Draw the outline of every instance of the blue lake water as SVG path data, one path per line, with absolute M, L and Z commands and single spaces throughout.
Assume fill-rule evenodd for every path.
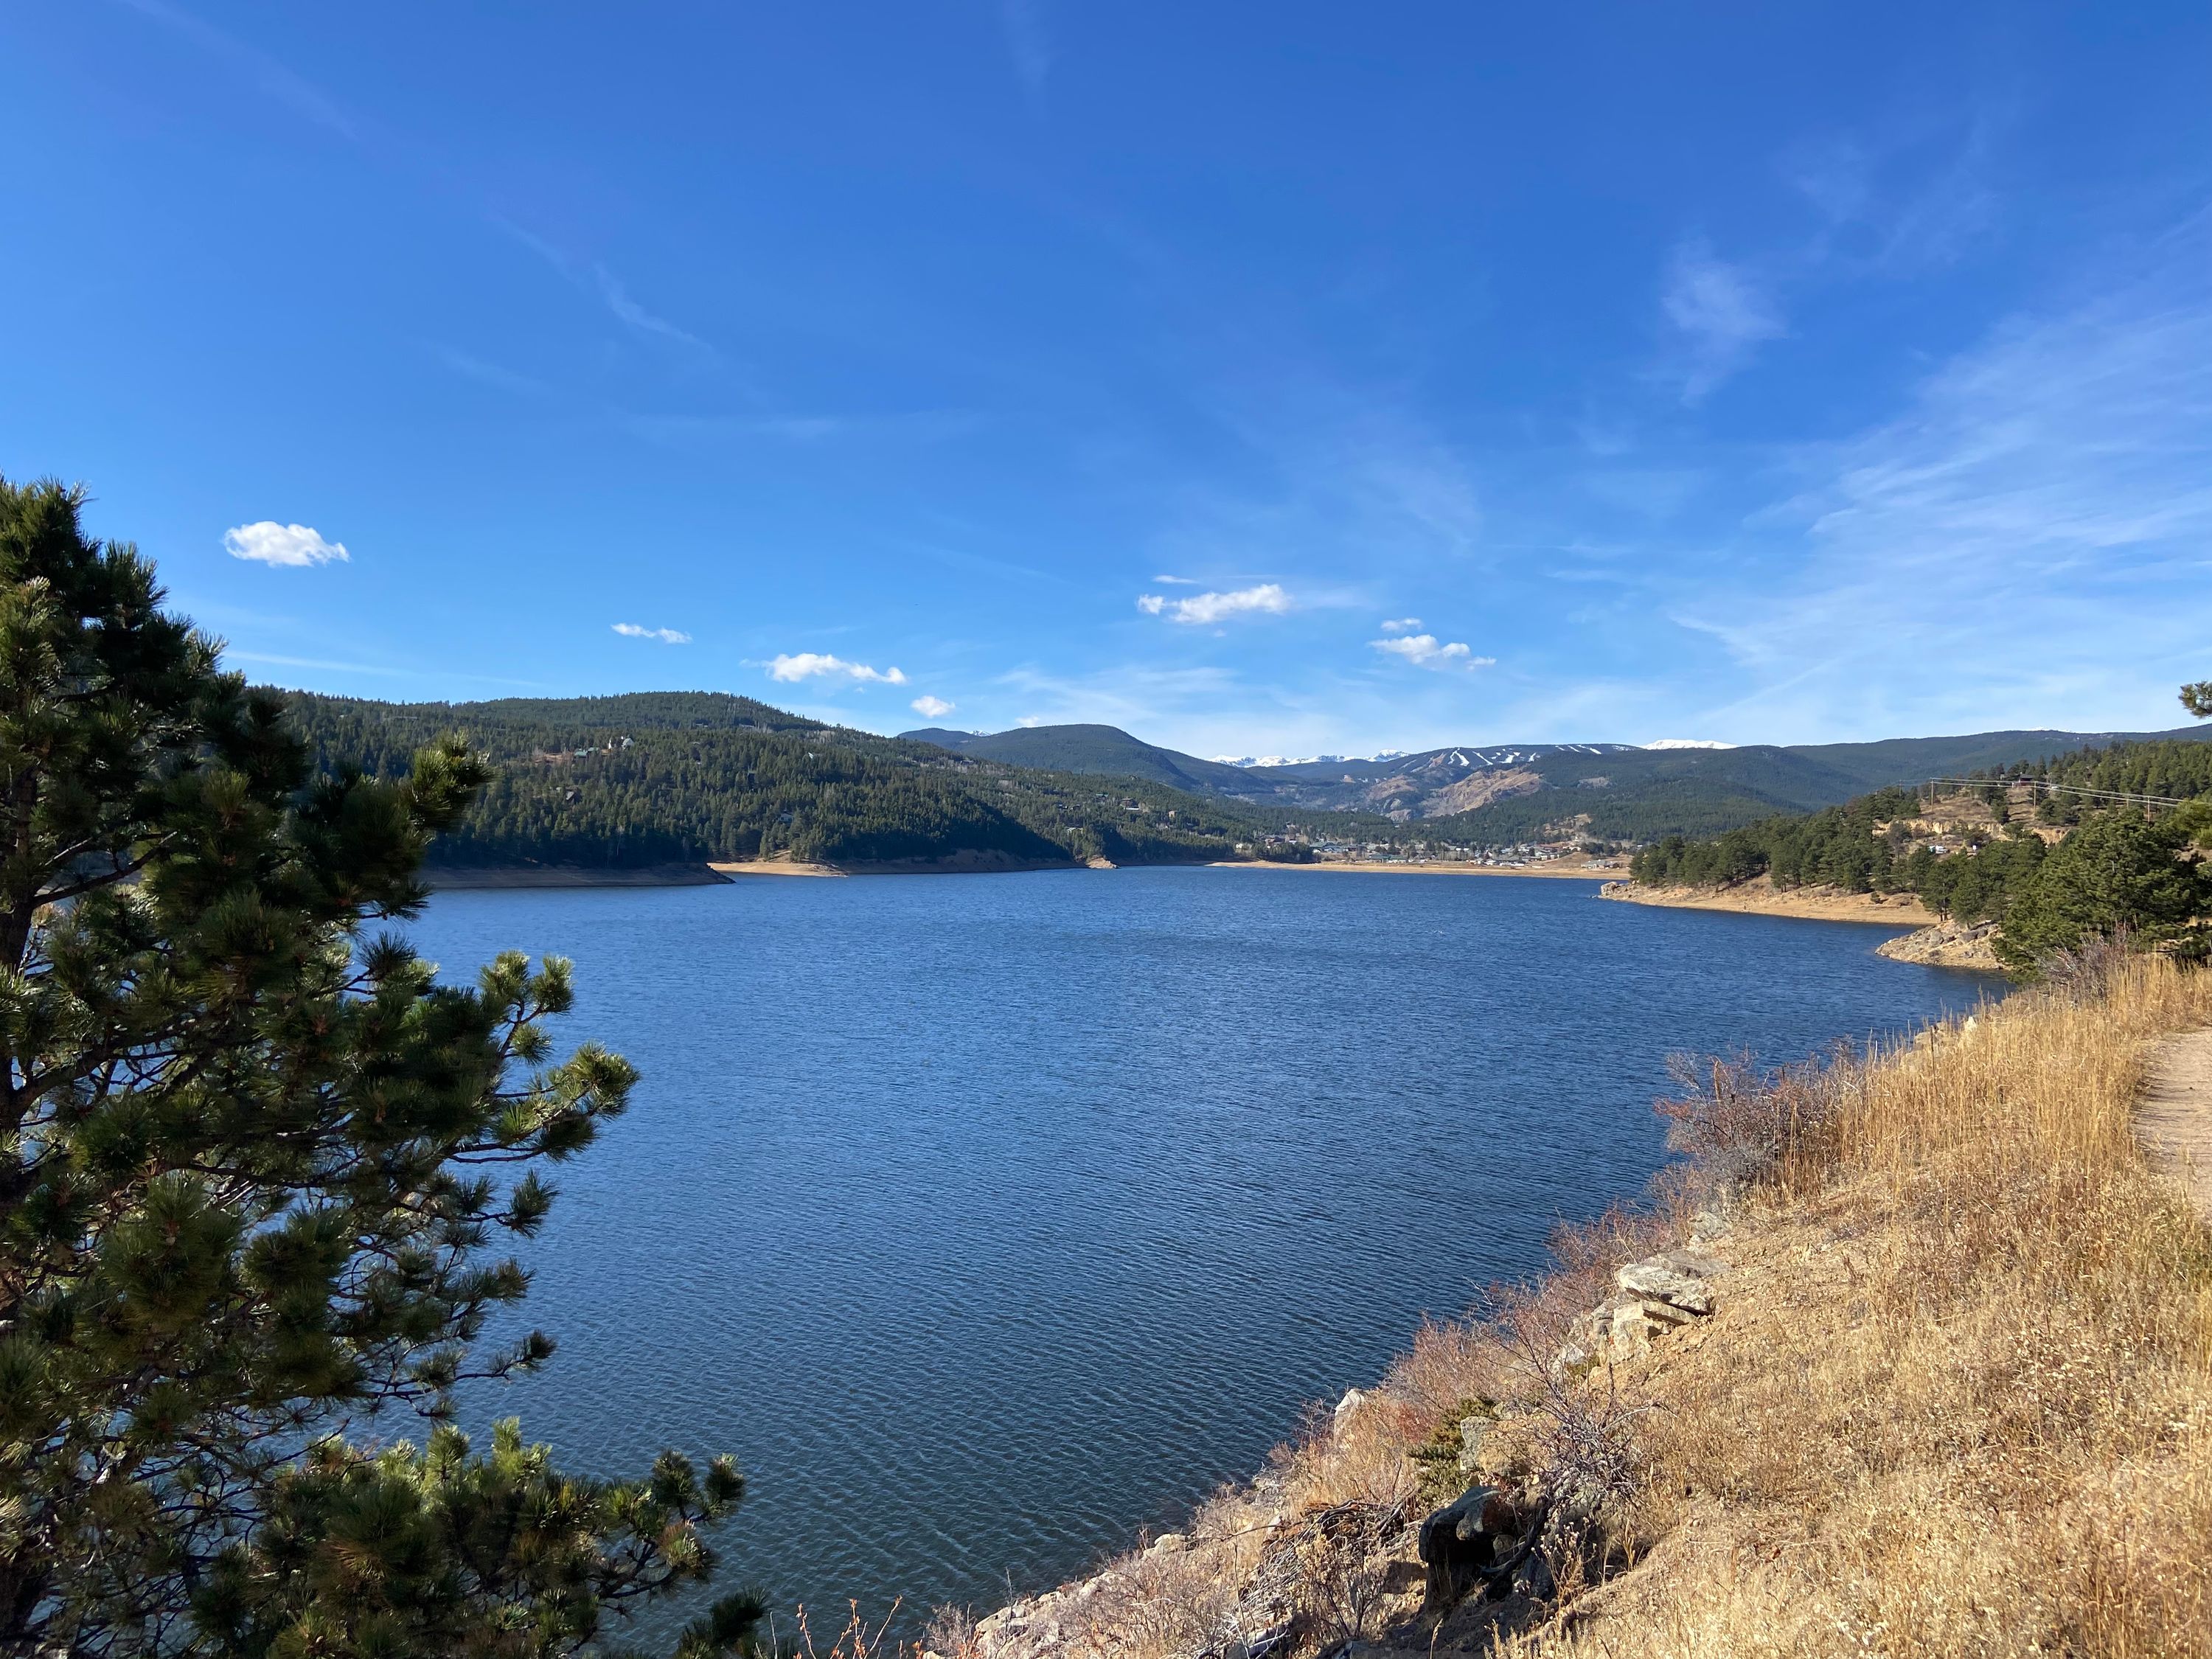
M 752 1484 L 741 1518 L 723 1533 L 726 1583 L 757 1582 L 783 1606 L 987 1604 L 1064 1577 L 1146 1524 L 1170 1524 L 1215 1482 L 1253 1473 L 1310 1404 L 1376 1377 L 1425 1313 L 1459 1313 L 1484 1285 L 1540 1268 L 1550 1228 L 1638 1192 L 1667 1155 L 1652 1103 L 1670 1051 L 1749 1048 L 1770 1061 L 1802 1057 L 1838 1038 L 1898 1032 L 1994 992 L 1990 980 L 1876 958 L 1883 929 L 1605 903 L 1582 881 L 1194 868 L 835 880 L 756 878 L 711 888 L 441 893 L 411 929 L 419 948 L 457 979 L 503 947 L 573 957 L 580 994 L 562 1035 L 604 1040 L 643 1070 L 632 1111 L 557 1177 L 562 1197 L 526 1259 L 537 1274 L 527 1313 L 562 1344 L 547 1371 L 470 1403 L 473 1419 L 513 1412 L 576 1468 L 640 1473 L 660 1447 L 736 1453 Z

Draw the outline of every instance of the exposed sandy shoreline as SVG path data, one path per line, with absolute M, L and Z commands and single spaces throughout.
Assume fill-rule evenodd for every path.
M 426 884 L 434 890 L 660 887 L 721 884 L 726 878 L 708 866 L 674 865 L 634 868 L 537 866 L 482 867 L 430 867 L 422 872 Z
M 777 860 L 710 863 L 707 867 L 722 876 L 784 876 L 843 878 L 854 875 L 1003 873 L 1085 867 L 1071 860 L 1022 859 L 999 853 L 969 849 L 943 858 L 852 862 L 842 866 Z M 1090 867 L 1115 867 L 1101 860 Z
M 434 890 L 498 890 L 672 886 L 720 884 L 738 877 L 842 878 L 856 875 L 1002 873 L 1086 867 L 1072 862 L 1020 860 L 1002 854 L 969 851 L 945 859 L 860 862 L 845 866 L 777 860 L 726 861 L 631 868 L 539 866 L 434 868 L 425 872 L 425 879 Z M 1621 874 L 1620 866 L 1498 867 L 1456 862 L 1405 863 L 1337 861 L 1298 865 L 1224 860 L 1203 867 L 1344 872 L 1356 873 L 1470 875 L 1605 880 Z M 1092 860 L 1087 868 L 1109 870 L 1119 867 L 1104 860 Z
M 1607 880 L 1617 878 L 1625 872 L 1622 865 L 1610 864 L 1591 868 L 1564 860 L 1543 866 L 1505 867 L 1455 861 L 1412 862 L 1322 861 L 1308 864 L 1276 863 L 1265 861 L 1215 861 L 1206 867 L 1375 873 L 1506 877 Z
M 1642 887 L 1624 880 L 1608 881 L 1601 896 L 1607 899 L 1668 908 L 1687 908 L 1800 919 L 1882 925 L 1901 929 L 1932 927 L 1938 920 L 1911 895 L 1874 896 L 1821 888 L 1775 890 L 1768 878 L 1761 876 L 1738 886 L 1722 890 Z

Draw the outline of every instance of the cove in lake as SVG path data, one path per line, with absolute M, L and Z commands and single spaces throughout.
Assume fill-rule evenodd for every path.
M 1252 1474 L 1309 1406 L 1375 1379 L 1425 1314 L 1456 1315 L 1486 1284 L 1540 1269 L 1550 1228 L 1638 1193 L 1667 1155 L 1654 1114 L 1669 1052 L 1749 1049 L 1768 1062 L 1805 1057 L 1835 1039 L 1899 1033 L 1996 992 L 1990 980 L 1875 958 L 1885 929 L 1597 902 L 1595 882 L 1414 875 L 1353 876 L 1194 868 L 935 878 L 769 879 L 708 888 L 441 893 L 410 930 L 420 949 L 458 980 L 502 947 L 574 957 L 580 996 L 562 1036 L 603 1040 L 643 1070 L 631 1112 L 556 1177 L 562 1196 L 526 1260 L 537 1273 L 526 1314 L 562 1343 L 544 1373 L 468 1403 L 472 1426 L 510 1412 L 579 1469 L 641 1473 L 660 1448 L 737 1454 L 752 1484 L 741 1518 L 721 1534 L 725 1587 L 754 1581 L 781 1607 L 993 1605 L 1069 1576 L 1147 1525 L 1170 1525 L 1213 1484 Z

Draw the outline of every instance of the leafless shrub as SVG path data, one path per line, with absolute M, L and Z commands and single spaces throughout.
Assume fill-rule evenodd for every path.
M 1649 1400 L 1627 1395 L 1609 1363 L 1577 1377 L 1554 1362 L 1571 1334 L 1553 1308 L 1525 1303 L 1492 1327 L 1515 1374 L 1513 1439 L 1496 1460 L 1501 1479 L 1521 1485 L 1524 1499 L 1541 1504 L 1547 1515 L 1542 1550 L 1565 1596 L 1603 1571 L 1607 1559 L 1620 1556 L 1628 1514 L 1644 1484 L 1648 1457 L 1640 1441 L 1640 1425 L 1656 1409 Z
M 1290 1612 L 1322 1648 L 1344 1641 L 1364 1639 L 1378 1631 L 1378 1615 L 1391 1590 L 1390 1542 L 1404 1532 L 1409 1518 L 1406 1504 L 1354 1500 L 1316 1510 L 1278 1530 L 1254 1577 L 1256 1599 Z
M 2093 1001 L 2106 996 L 2133 958 L 2140 954 L 2140 946 L 2130 931 L 2123 926 L 2104 934 L 2090 936 L 2071 949 L 2053 952 L 2038 963 L 2041 984 L 2051 993 L 2078 1001 Z
M 901 1646 L 886 1636 L 901 1605 L 896 1601 L 880 1624 L 871 1630 L 860 1613 L 857 1601 L 848 1601 L 848 1619 L 825 1650 L 818 1650 L 807 1612 L 803 1603 L 795 1610 L 795 1620 L 799 1634 L 798 1641 L 789 1645 L 793 1659 L 899 1659 Z
M 934 1609 L 925 1628 L 922 1647 L 926 1652 L 946 1659 L 974 1659 L 981 1649 L 976 1620 L 967 1607 L 945 1605 Z
M 1115 1656 L 1115 1659 L 1173 1659 L 1177 1656 L 1233 1651 L 1239 1638 L 1236 1589 L 1213 1563 L 1186 1552 L 1139 1551 L 1092 1579 L 1083 1596 L 1063 1607 L 1059 1615 L 1070 1653 Z
M 1838 1044 L 1826 1057 L 1778 1068 L 1762 1068 L 1747 1054 L 1727 1057 L 1670 1056 L 1668 1073 L 1682 1093 L 1657 1103 L 1655 1110 L 1669 1121 L 1668 1146 L 1688 1157 L 1714 1189 L 1726 1196 L 1770 1183 L 1796 1189 L 1832 1166 L 1839 1152 L 1839 1131 L 1849 1104 L 1863 1085 L 1864 1060 L 1849 1044 Z

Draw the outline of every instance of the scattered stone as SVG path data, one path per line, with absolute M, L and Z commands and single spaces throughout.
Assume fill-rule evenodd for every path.
M 1632 1295 L 1614 1297 L 1600 1310 L 1606 1316 L 1607 1352 L 1616 1364 L 1648 1353 L 1654 1340 L 1692 1322 L 1697 1316 L 1693 1312 L 1658 1298 Z
M 1717 1258 L 1692 1250 L 1673 1250 L 1617 1268 L 1614 1281 L 1622 1291 L 1646 1298 L 1655 1298 L 1695 1314 L 1709 1314 L 1716 1304 L 1710 1279 L 1727 1271 L 1726 1264 Z
M 1701 1245 L 1714 1243 L 1728 1237 L 1733 1231 L 1731 1224 L 1725 1216 L 1712 1209 L 1702 1209 L 1692 1215 L 1689 1230 L 1689 1243 L 1693 1249 Z
M 1179 1553 L 1188 1547 L 1188 1540 L 1186 1534 L 1177 1532 L 1167 1532 L 1160 1534 L 1153 1540 L 1148 1547 L 1147 1553 L 1155 1554 Z
M 1340 1427 L 1363 1406 L 1368 1396 L 1365 1391 L 1354 1388 L 1346 1391 L 1334 1408 L 1332 1421 Z

